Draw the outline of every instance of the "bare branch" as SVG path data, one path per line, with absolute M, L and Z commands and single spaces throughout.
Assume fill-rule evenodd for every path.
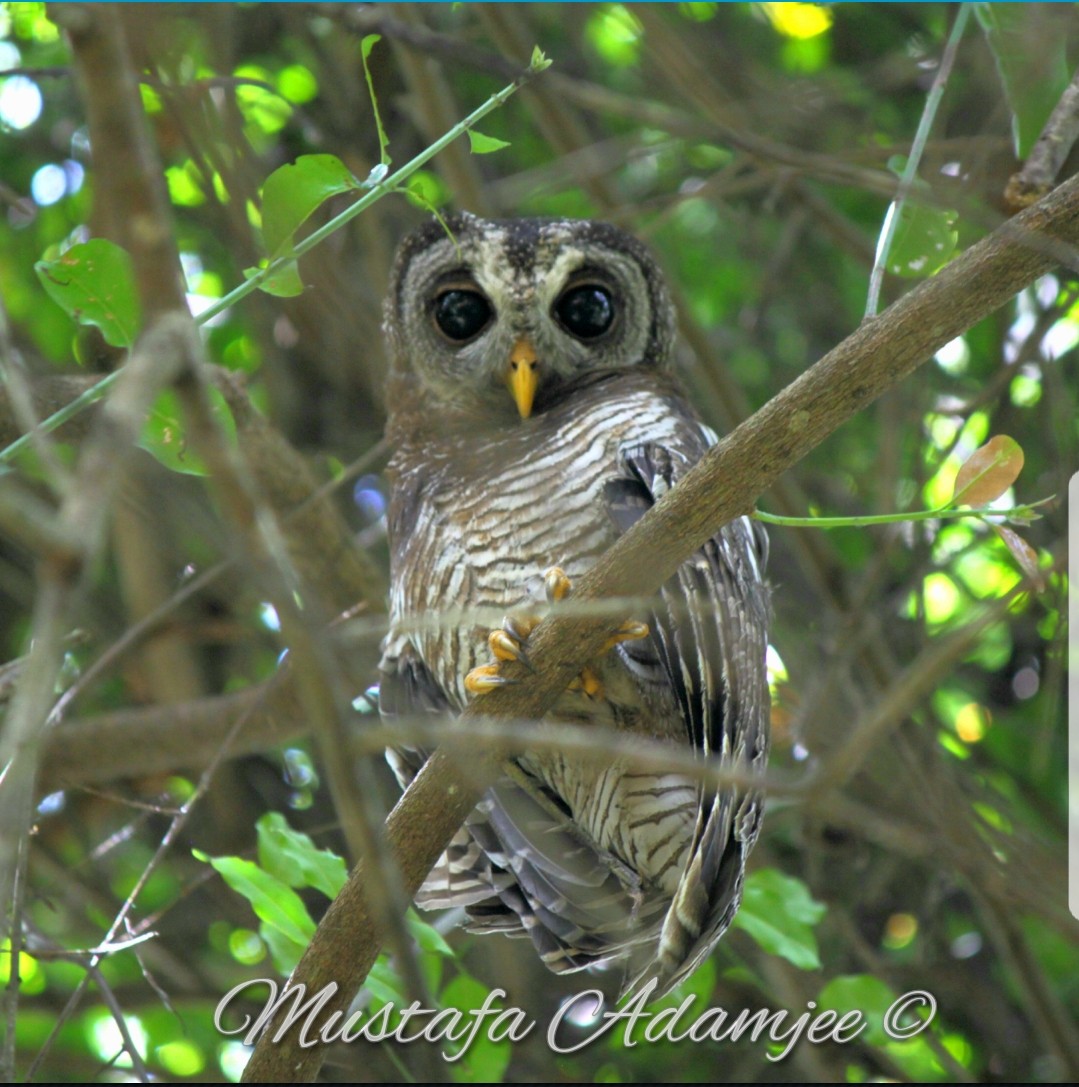
M 1005 199 L 1014 208 L 1026 207 L 1048 193 L 1079 135 L 1079 71 L 1077 71 L 1052 112 L 1024 165 L 1009 181 L 1005 191 Z

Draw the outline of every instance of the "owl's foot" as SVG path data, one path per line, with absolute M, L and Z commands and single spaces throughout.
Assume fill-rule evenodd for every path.
M 518 682 L 500 674 L 501 661 L 516 660 L 532 670 L 524 646 L 540 619 L 538 615 L 517 613 L 506 616 L 500 629 L 492 631 L 488 637 L 488 647 L 496 659 L 494 663 L 472 669 L 465 677 L 465 689 L 475 695 L 487 693 L 501 686 Z M 548 603 L 553 604 L 565 599 L 571 591 L 572 582 L 560 567 L 552 567 L 544 576 L 545 593 Z M 637 620 L 625 620 L 605 643 L 601 652 L 605 653 L 621 642 L 648 637 L 649 625 Z M 582 690 L 589 698 L 601 698 L 604 693 L 603 684 L 594 670 L 586 666 L 569 685 L 568 690 Z

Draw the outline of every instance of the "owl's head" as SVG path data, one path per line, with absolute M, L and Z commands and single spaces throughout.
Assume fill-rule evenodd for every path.
M 406 238 L 398 251 L 385 308 L 385 327 L 393 349 L 395 376 L 414 385 L 428 406 L 504 423 L 541 412 L 571 393 L 575 385 L 600 373 L 633 367 L 663 368 L 668 363 L 674 331 L 673 311 L 661 272 L 642 244 L 613 225 L 585 220 L 524 219 L 489 221 L 465 213 L 446 220 L 453 238 L 434 220 Z

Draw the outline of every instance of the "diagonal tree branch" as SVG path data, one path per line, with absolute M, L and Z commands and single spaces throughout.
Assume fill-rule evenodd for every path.
M 749 512 L 759 494 L 841 425 L 911 373 L 942 346 L 999 307 L 1057 263 L 1074 263 L 1074 248 L 1079 241 L 1079 178 L 1073 178 L 1034 206 L 1001 227 L 850 336 L 712 449 L 700 463 L 596 563 L 574 586 L 577 601 L 654 592 L 688 556 L 732 518 Z M 314 1080 L 323 1059 L 323 1049 L 309 1042 L 333 1012 L 344 1013 L 378 954 L 381 938 L 364 897 L 365 869 L 360 863 L 328 912 L 290 981 L 312 993 L 334 983 L 338 987 L 307 1034 L 308 1047 L 301 1046 L 297 1029 L 275 1042 L 269 1029 L 260 1039 L 244 1077 L 246 1082 Z M 498 773 L 502 753 L 493 749 L 472 753 L 466 769 L 444 751 L 435 752 L 389 816 L 386 837 L 401 866 L 403 884 L 414 893 L 457 828 Z M 602 620 L 554 613 L 537 628 L 529 641 L 533 671 L 524 682 L 496 690 L 482 699 L 482 716 L 534 719 L 541 717 L 585 661 L 599 653 L 610 625 Z M 509 665 L 507 675 L 525 680 L 524 667 Z M 480 707 L 474 702 L 464 716 L 480 717 Z

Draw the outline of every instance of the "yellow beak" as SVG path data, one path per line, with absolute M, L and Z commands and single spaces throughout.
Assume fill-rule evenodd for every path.
M 514 345 L 504 376 L 506 384 L 517 406 L 522 419 L 530 417 L 535 394 L 538 384 L 538 361 L 533 347 L 527 339 L 522 338 Z

